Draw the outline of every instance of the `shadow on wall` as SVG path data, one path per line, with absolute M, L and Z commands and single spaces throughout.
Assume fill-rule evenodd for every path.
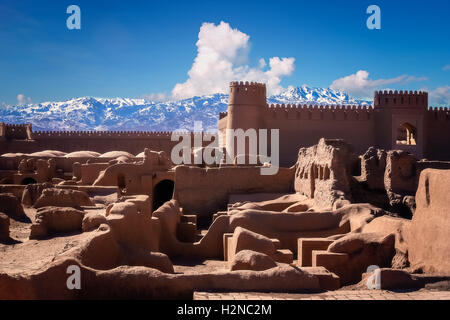
M 21 184 L 24 185 L 32 184 L 36 184 L 37 182 L 34 178 L 28 177 L 24 179 L 23 179 Z
M 167 201 L 169 201 L 172 199 L 174 190 L 174 181 L 172 180 L 165 179 L 156 184 L 154 188 L 153 197 L 153 210 L 157 209 Z

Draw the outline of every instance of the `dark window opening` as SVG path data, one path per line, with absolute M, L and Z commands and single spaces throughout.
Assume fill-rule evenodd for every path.
M 361 176 L 361 170 L 362 172 L 361 163 L 361 159 L 358 159 L 353 165 L 351 168 L 352 174 L 352 176 Z
M 153 195 L 153 212 L 166 202 L 172 199 L 174 190 L 174 181 L 165 179 L 167 180 L 165 180 L 160 181 L 154 188 Z
M 123 174 L 119 174 L 117 177 L 117 184 L 118 188 L 122 189 L 126 188 L 126 184 L 125 177 Z
M 35 184 L 38 182 L 33 178 L 29 177 L 26 178 L 22 180 L 22 185 Z

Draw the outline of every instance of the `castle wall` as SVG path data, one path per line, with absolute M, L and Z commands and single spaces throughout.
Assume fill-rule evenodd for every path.
M 447 108 L 440 108 L 438 109 L 429 109 L 426 113 L 425 118 L 425 122 L 427 130 L 427 137 L 426 142 L 425 157 L 430 160 L 450 160 L 450 110 Z
M 348 106 L 339 106 L 335 107 L 323 106 L 296 106 L 272 105 L 266 110 L 265 123 L 265 127 L 269 129 L 280 129 L 280 165 L 285 166 L 291 166 L 297 161 L 298 151 L 301 147 L 307 147 L 315 145 L 320 138 L 335 139 L 343 139 L 352 145 L 356 153 L 364 153 L 368 147 L 374 144 L 374 132 L 373 109 L 370 107 Z
M 218 128 L 223 134 L 226 129 L 280 129 L 280 165 L 285 167 L 295 164 L 299 148 L 315 145 L 320 138 L 335 139 L 343 139 L 352 145 L 354 153 L 362 154 L 371 146 L 388 150 L 394 149 L 407 151 L 419 158 L 427 158 L 431 160 L 450 160 L 450 130 L 449 109 L 428 109 L 428 96 L 427 92 L 397 91 L 378 91 L 374 93 L 374 107 L 348 106 L 332 106 L 266 105 L 266 88 L 264 84 L 243 82 L 231 82 L 228 112 L 219 114 Z M 171 132 L 103 131 L 86 132 L 74 131 L 49 132 L 45 131 L 32 132 L 30 124 L 16 125 L 0 123 L 0 155 L 6 153 L 31 153 L 46 150 L 55 150 L 69 152 L 87 150 L 102 153 L 115 150 L 126 151 L 135 155 L 147 148 L 157 151 L 164 151 L 169 155 L 178 141 L 171 141 Z M 399 130 L 404 124 L 411 125 L 414 129 L 415 144 L 404 144 L 396 142 Z M 203 147 L 209 146 L 210 141 L 203 141 Z M 191 146 L 193 146 L 194 134 L 192 134 Z
M 146 148 L 154 150 L 170 152 L 172 148 L 177 142 L 170 142 L 171 132 L 126 132 L 122 131 L 116 132 L 103 131 L 89 132 L 43 132 L 33 132 L 32 137 L 35 141 L 36 147 L 42 150 L 48 149 L 69 152 L 84 150 L 96 151 L 102 153 L 114 150 L 126 151 L 135 155 L 141 152 Z
M 403 150 L 411 153 L 418 158 L 425 157 L 434 160 L 450 160 L 450 151 L 447 147 L 450 141 L 449 113 L 447 109 L 434 110 L 428 108 L 428 93 L 419 91 L 377 91 L 374 95 L 374 105 L 369 107 L 353 106 L 320 106 L 274 105 L 261 107 L 261 97 L 258 93 L 261 84 L 232 82 L 230 94 L 233 98 L 233 105 L 228 106 L 228 114 L 221 114 L 218 125 L 221 132 L 227 129 L 247 128 L 264 129 L 279 129 L 280 145 L 280 166 L 292 166 L 297 158 L 297 150 L 302 147 L 313 146 L 320 138 L 335 139 L 343 139 L 351 144 L 355 153 L 362 154 L 371 146 L 388 150 Z M 233 119 L 238 119 L 239 126 L 235 125 L 237 121 L 229 119 L 232 114 Z M 254 96 L 247 94 L 254 91 Z M 252 106 L 251 99 L 256 100 Z M 402 134 L 409 138 L 403 139 Z M 236 88 L 240 89 L 238 93 Z
M 146 148 L 156 151 L 165 151 L 169 156 L 173 147 L 179 143 L 179 141 L 171 141 L 172 132 L 148 132 L 126 131 L 38 131 L 34 132 L 30 132 L 30 140 L 16 140 L 6 139 L 0 141 L 0 155 L 7 153 L 24 153 L 28 154 L 45 150 L 55 150 L 68 153 L 78 151 L 93 151 L 101 153 L 112 151 L 126 151 L 132 154 L 136 155 L 140 153 Z M 191 145 L 194 146 L 194 133 L 191 133 Z M 210 144 L 210 141 L 204 141 L 203 146 Z

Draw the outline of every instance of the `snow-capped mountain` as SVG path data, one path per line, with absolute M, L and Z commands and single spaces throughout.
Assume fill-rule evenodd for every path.
M 268 98 L 268 104 L 284 104 L 303 104 L 332 105 L 370 105 L 371 101 L 353 99 L 346 93 L 326 88 L 315 88 L 304 85 L 300 87 L 288 87 L 285 91 L 280 94 L 272 96 Z
M 103 98 L 83 97 L 60 102 L 48 102 L 18 106 L 0 106 L 0 121 L 7 123 L 32 123 L 34 131 L 41 130 L 101 130 L 170 131 L 178 129 L 193 130 L 194 121 L 202 121 L 204 130 L 216 130 L 219 113 L 227 110 L 228 94 L 211 94 L 211 95 L 199 96 L 178 101 L 156 102 L 143 99 L 111 98 Z M 356 100 L 341 92 L 324 88 L 313 88 L 306 86 L 300 87 L 290 87 L 282 93 L 269 97 L 267 101 L 270 104 L 312 104 L 327 105 L 354 104 L 361 105 L 370 104 L 370 101 Z

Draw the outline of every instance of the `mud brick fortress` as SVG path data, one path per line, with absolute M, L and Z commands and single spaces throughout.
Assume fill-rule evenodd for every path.
M 0 299 L 91 299 L 112 298 L 191 299 L 196 291 L 219 291 L 310 292 L 336 290 L 344 286 L 366 289 L 379 274 L 378 289 L 415 289 L 450 283 L 450 217 L 449 213 L 450 161 L 450 116 L 448 108 L 429 108 L 427 92 L 375 92 L 373 106 L 315 106 L 267 105 L 265 84 L 234 82 L 230 84 L 228 112 L 220 114 L 218 128 L 225 135 L 228 129 L 280 129 L 280 166 L 274 175 L 261 175 L 260 169 L 273 164 L 173 164 L 169 154 L 177 141 L 171 141 L 171 132 L 33 132 L 31 125 L 0 124 Z M 82 291 L 67 288 L 67 267 L 80 266 Z M 380 266 L 375 273 L 367 269 L 374 265 Z
M 446 148 L 450 143 L 450 111 L 446 108 L 432 108 L 428 106 L 428 96 L 427 92 L 397 91 L 377 91 L 374 95 L 373 106 L 361 106 L 273 105 L 268 105 L 266 101 L 266 84 L 242 82 L 231 82 L 228 111 L 219 115 L 218 129 L 225 134 L 225 129 L 280 129 L 280 166 L 290 166 L 296 162 L 298 148 L 314 145 L 320 138 L 343 139 L 353 146 L 355 152 L 362 154 L 371 146 L 388 150 L 394 149 L 408 151 L 417 157 L 432 160 L 450 160 L 450 148 Z M 41 131 L 33 132 L 30 124 L 14 125 L 0 123 L 0 150 L 4 153 L 31 153 L 44 150 L 56 150 L 68 153 L 83 150 L 91 150 L 102 153 L 114 150 L 126 151 L 136 155 L 146 148 L 163 151 L 169 154 L 176 142 L 171 141 L 171 132 L 101 131 Z
M 136 154 L 142 152 L 146 147 L 155 150 L 164 150 L 169 152 L 176 142 L 170 142 L 171 132 L 135 131 L 32 131 L 32 124 L 8 124 L 0 123 L 0 149 L 6 153 L 31 153 L 44 150 L 57 150 L 68 153 L 83 150 L 94 150 L 98 152 L 103 153 L 113 150 L 121 150 Z
M 436 160 L 450 160 L 450 149 L 445 147 L 450 145 L 450 114 L 448 108 L 428 108 L 428 94 L 424 92 L 400 91 L 379 91 L 374 94 L 373 106 L 344 106 L 270 105 L 266 104 L 266 89 L 264 84 L 241 82 L 231 82 L 228 112 L 220 114 L 219 130 L 240 128 L 245 129 L 253 128 L 258 129 L 280 129 L 280 165 L 291 165 L 296 161 L 298 148 L 314 145 L 322 137 L 343 139 L 352 145 L 357 153 L 364 153 L 370 145 L 387 150 L 396 149 L 408 151 L 418 157 Z

